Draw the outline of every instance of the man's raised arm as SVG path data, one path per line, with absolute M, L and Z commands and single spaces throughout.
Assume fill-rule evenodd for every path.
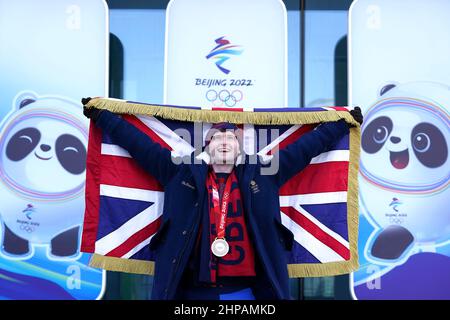
M 286 182 L 306 167 L 312 159 L 326 150 L 332 145 L 349 133 L 349 126 L 346 122 L 342 119 L 335 122 L 328 122 L 320 125 L 313 130 L 305 134 L 296 141 L 279 152 L 279 167 L 277 172 L 274 176 L 276 182 L 280 187 Z M 350 113 L 358 124 L 362 124 L 363 118 L 360 107 L 355 107 Z

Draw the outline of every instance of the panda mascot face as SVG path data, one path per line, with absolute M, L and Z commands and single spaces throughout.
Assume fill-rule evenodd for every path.
M 2 123 L 0 134 L 0 173 L 2 177 L 0 187 L 0 215 L 3 225 L 2 253 L 12 257 L 29 257 L 33 252 L 33 244 L 45 244 L 49 246 L 49 255 L 59 257 L 72 256 L 77 253 L 74 247 L 78 247 L 78 238 L 84 210 L 84 186 L 85 182 L 87 133 L 88 124 L 82 113 L 81 105 L 60 97 L 40 97 L 31 93 L 23 93 L 17 97 L 14 109 Z
M 31 114 L 31 117 L 25 117 L 18 122 L 5 137 L 5 144 L 2 149 L 3 161 L 3 169 L 5 173 L 12 182 L 24 190 L 37 191 L 50 194 L 73 190 L 83 184 L 86 159 L 86 138 L 82 132 L 59 114 L 48 111 L 46 114 Z
M 450 167 L 449 158 L 450 124 L 448 109 L 450 105 L 450 87 L 434 83 L 417 82 L 401 85 L 387 85 L 381 91 L 380 98 L 366 113 L 361 136 L 360 185 L 360 198 L 369 220 L 379 229 L 391 228 L 390 235 L 401 233 L 399 241 L 425 245 L 433 245 L 450 239 L 450 216 L 447 210 L 450 195 L 449 190 Z

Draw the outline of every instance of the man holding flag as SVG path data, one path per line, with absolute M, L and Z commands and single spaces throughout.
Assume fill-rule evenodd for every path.
M 150 247 L 155 253 L 155 266 L 152 299 L 209 300 L 290 299 L 287 253 L 293 247 L 293 233 L 282 224 L 280 214 L 279 188 L 309 164 L 311 160 L 349 133 L 349 125 L 343 120 L 321 124 L 278 153 L 279 168 L 274 174 L 265 175 L 262 169 L 268 165 L 262 161 L 252 162 L 243 151 L 239 129 L 233 124 L 225 122 L 214 124 L 207 134 L 205 152 L 182 163 L 173 160 L 170 151 L 154 141 L 134 126 L 111 112 L 86 106 L 83 113 L 126 150 L 142 168 L 156 178 L 164 188 L 164 207 L 161 226 L 150 242 Z M 361 110 L 357 107 L 349 112 L 358 123 L 362 123 Z M 83 99 L 83 106 L 90 101 Z

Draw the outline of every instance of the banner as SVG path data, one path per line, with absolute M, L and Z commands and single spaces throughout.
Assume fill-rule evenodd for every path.
M 164 104 L 189 106 L 235 108 L 260 107 L 287 107 L 287 29 L 286 8 L 281 0 L 230 0 L 226 1 L 216 0 L 207 1 L 197 0 L 172 0 L 168 5 L 166 15 L 165 82 Z
M 89 123 L 82 113 L 80 98 L 87 96 L 102 96 L 108 94 L 108 9 L 105 1 L 79 0 L 40 1 L 24 0 L 16 1 L 0 0 L 0 226 L 0 299 L 100 299 L 104 290 L 104 272 L 88 266 L 90 255 L 80 252 L 81 232 L 84 211 L 85 167 Z
M 245 165 L 236 165 L 236 172 L 248 166 L 265 163 L 254 176 L 278 175 L 297 166 L 286 159 L 293 159 L 292 150 L 298 150 L 302 135 L 314 129 L 319 123 L 344 119 L 349 123 L 356 124 L 346 108 L 341 107 L 292 109 L 284 108 L 272 109 L 256 108 L 249 112 L 237 112 L 230 110 L 203 110 L 199 107 L 164 106 L 114 99 L 91 99 L 88 106 L 107 110 L 123 115 L 124 122 L 119 125 L 128 129 L 118 132 L 103 131 L 97 126 L 91 128 L 89 140 L 88 168 L 86 202 L 90 203 L 85 214 L 82 251 L 95 253 L 90 265 L 109 270 L 153 275 L 155 255 L 150 243 L 153 236 L 160 231 L 161 221 L 168 220 L 163 216 L 164 189 L 159 176 L 134 159 L 137 153 L 154 154 L 147 162 L 154 168 L 172 168 L 176 165 L 180 165 L 176 170 L 203 170 L 208 162 L 204 146 L 205 132 L 211 127 L 211 123 L 226 121 L 238 124 L 246 123 L 253 130 L 242 130 L 242 144 L 253 144 L 257 154 L 245 154 Z M 336 141 L 280 186 L 279 193 L 281 223 L 294 234 L 293 244 L 288 249 L 289 276 L 294 277 L 313 277 L 349 273 L 357 268 L 357 178 L 360 140 L 358 126 L 350 128 L 350 133 Z M 118 135 L 131 134 L 138 139 L 150 139 L 148 144 L 139 145 L 139 150 L 125 148 Z M 259 211 L 264 195 L 257 182 L 251 181 L 253 209 Z M 226 239 L 231 239 L 231 247 L 240 236 L 240 231 L 231 224 L 226 227 Z M 228 258 L 232 260 L 240 257 L 241 248 L 235 248 Z M 187 180 L 180 183 L 188 188 L 195 188 L 196 181 Z M 156 152 L 158 144 L 171 152 Z M 118 121 L 117 117 L 106 114 L 108 121 Z M 168 167 L 158 165 L 169 161 Z M 172 202 L 168 206 L 177 206 Z
M 450 216 L 448 207 L 450 195 L 449 183 L 450 173 L 449 153 L 450 141 L 450 70 L 448 33 L 450 29 L 450 2 L 443 0 L 428 1 L 410 0 L 391 1 L 387 0 L 356 0 L 350 9 L 349 38 L 349 93 L 350 105 L 359 105 L 365 113 L 365 121 L 362 128 L 360 174 L 360 207 L 359 254 L 361 267 L 351 277 L 352 292 L 355 299 L 450 299 Z

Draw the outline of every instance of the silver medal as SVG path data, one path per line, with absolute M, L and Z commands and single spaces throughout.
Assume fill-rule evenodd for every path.
M 229 246 L 225 239 L 220 238 L 216 238 L 211 245 L 211 249 L 214 255 L 218 257 L 222 257 L 226 255 L 227 254 L 229 250 Z

